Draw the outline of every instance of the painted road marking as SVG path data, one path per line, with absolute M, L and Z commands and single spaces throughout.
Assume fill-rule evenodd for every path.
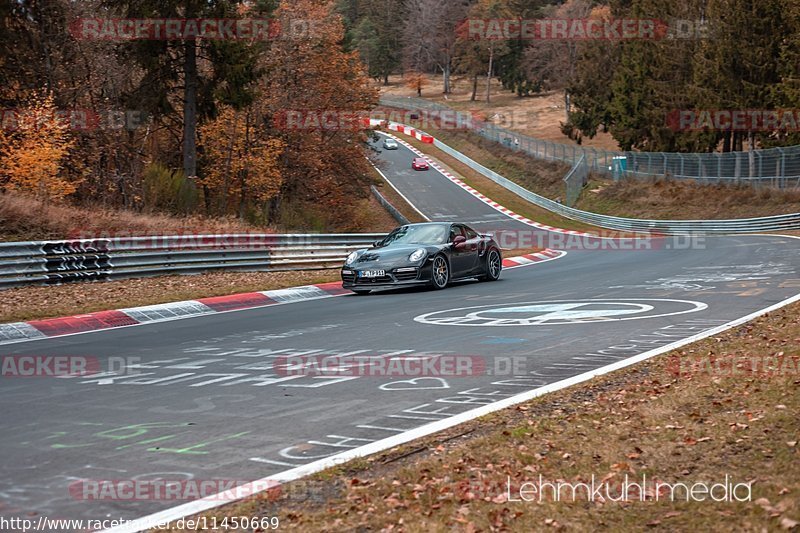
M 412 379 L 395 381 L 383 384 L 379 388 L 380 390 L 387 391 L 427 390 L 447 389 L 451 387 L 444 379 L 436 377 L 421 377 Z
M 282 484 L 302 478 L 354 459 L 369 456 L 453 427 L 486 415 L 574 385 L 588 381 L 596 377 L 627 367 L 689 344 L 715 335 L 750 321 L 769 312 L 776 310 L 800 300 L 800 293 L 773 305 L 724 324 L 674 342 L 578 375 L 506 398 L 447 418 L 433 421 L 420 427 L 324 458 L 278 473 L 243 486 L 242 494 L 254 494 L 267 483 Z M 127 524 L 109 529 L 105 533 L 135 533 L 139 530 L 156 527 L 161 524 L 213 509 L 233 500 L 223 500 L 220 493 L 154 513 L 136 520 L 135 525 Z
M 707 304 L 695 301 L 668 299 L 625 299 L 611 300 L 588 299 L 584 300 L 563 300 L 522 303 L 517 305 L 499 304 L 459 308 L 423 314 L 413 318 L 417 322 L 433 325 L 485 326 L 528 326 L 574 324 L 634 320 L 677 315 L 701 311 L 708 308 Z

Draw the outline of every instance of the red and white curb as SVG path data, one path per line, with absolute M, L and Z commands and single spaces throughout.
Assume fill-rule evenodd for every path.
M 512 269 L 521 266 L 525 266 L 536 263 L 548 261 L 562 257 L 568 252 L 561 250 L 546 249 L 541 252 L 508 258 L 503 259 L 502 264 L 504 269 Z
M 350 293 L 350 291 L 342 288 L 341 281 L 322 284 L 296 287 L 258 292 L 236 294 L 146 306 L 90 313 L 65 317 L 0 324 L 0 344 L 9 344 L 17 342 L 75 334 L 206 315 L 331 297 Z
M 96 312 L 65 317 L 0 324 L 0 345 L 90 332 L 208 315 L 333 297 L 350 294 L 350 290 L 342 288 L 341 281 L 321 284 L 295 287 L 290 288 L 212 297 L 154 305 Z M 504 268 L 514 268 L 561 258 L 566 252 L 547 249 L 542 252 L 504 259 L 503 264 Z
M 424 143 L 433 144 L 434 142 L 434 137 L 428 134 L 415 129 L 415 128 L 395 122 L 389 122 L 372 119 L 371 118 L 370 123 L 371 126 L 382 126 L 392 131 L 396 131 L 411 136 Z

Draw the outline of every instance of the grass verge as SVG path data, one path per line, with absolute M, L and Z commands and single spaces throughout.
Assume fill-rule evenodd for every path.
M 188 234 L 265 233 L 297 233 L 309 230 L 317 232 L 377 232 L 391 229 L 394 225 L 394 219 L 377 201 L 371 194 L 356 203 L 346 226 L 331 226 L 324 222 L 325 216 L 314 206 L 291 204 L 295 214 L 282 226 L 268 226 L 249 223 L 234 217 L 207 217 L 196 215 L 183 216 L 158 213 L 143 213 L 122 209 L 115 209 L 99 206 L 78 206 L 67 203 L 46 203 L 15 193 L 0 193 L 0 242 L 14 241 L 67 239 Z
M 206 517 L 279 516 L 282 530 L 320 531 L 496 531 L 585 530 L 664 531 L 760 531 L 797 530 L 800 519 L 800 323 L 800 304 L 790 305 L 741 326 L 648 361 L 480 419 L 373 457 L 360 459 L 285 486 L 276 491 L 206 513 Z M 567 493 L 557 502 L 551 488 L 540 501 L 519 501 L 522 483 L 543 481 L 569 483 L 588 482 L 592 476 L 608 485 L 610 497 L 618 498 L 625 475 L 634 483 L 642 480 L 710 486 L 716 483 L 749 484 L 748 492 L 738 486 L 735 501 L 696 501 L 688 501 L 679 487 L 674 501 L 665 493 L 646 492 L 643 501 L 634 488 L 625 501 L 596 498 L 590 504 L 585 490 L 572 502 Z M 782 362 L 765 371 L 764 357 Z M 753 356 L 763 363 L 753 367 Z

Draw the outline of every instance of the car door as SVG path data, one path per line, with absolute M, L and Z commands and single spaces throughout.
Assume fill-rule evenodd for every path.
M 479 234 L 468 226 L 462 226 L 462 230 L 467 240 L 466 243 L 466 250 L 468 254 L 465 258 L 465 268 L 467 268 L 467 272 L 474 272 L 479 266 L 479 262 L 482 256 L 484 243 Z
M 452 274 L 453 278 L 463 277 L 469 274 L 474 267 L 474 256 L 476 252 L 470 249 L 469 243 L 465 241 L 464 245 L 456 248 L 454 244 L 451 248 L 450 258 Z M 448 242 L 453 243 L 457 236 L 467 237 L 464 226 L 457 224 L 452 224 Z

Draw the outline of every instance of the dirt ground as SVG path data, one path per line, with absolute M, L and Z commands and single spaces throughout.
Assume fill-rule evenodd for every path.
M 441 76 L 428 76 L 428 83 L 422 90 L 423 98 L 445 104 L 458 110 L 474 112 L 481 117 L 503 127 L 540 139 L 571 145 L 577 144 L 561 132 L 560 123 L 566 121 L 564 98 L 562 92 L 545 92 L 541 94 L 527 97 L 518 97 L 513 92 L 503 89 L 498 80 L 492 79 L 490 105 L 485 102 L 486 77 L 479 79 L 478 101 L 470 101 L 472 89 L 472 80 L 464 76 L 455 76 L 451 77 L 452 94 L 442 95 L 443 82 Z M 381 94 L 403 96 L 416 96 L 416 90 L 405 85 L 401 75 L 390 76 L 388 86 L 380 85 Z M 609 133 L 599 132 L 594 139 L 582 139 L 582 146 L 592 147 L 609 150 L 619 150 L 618 145 Z

